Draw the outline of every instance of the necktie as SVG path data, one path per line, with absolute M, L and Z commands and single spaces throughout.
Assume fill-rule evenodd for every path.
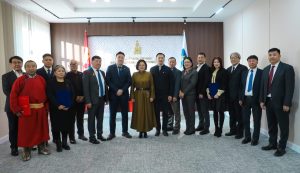
M 247 92 L 251 92 L 252 91 L 253 77 L 253 70 L 250 71 L 250 75 L 249 79 Z
M 233 72 L 235 69 L 235 67 L 233 65 L 231 73 L 233 73 Z
M 49 77 L 51 76 L 51 72 L 49 68 L 47 71 L 48 78 Z
M 120 77 L 122 69 L 119 65 L 118 70 L 118 74 Z
M 273 78 L 274 72 L 274 67 L 276 66 L 272 66 L 270 72 L 269 71 L 268 85 L 268 93 L 270 93 L 271 86 Z
M 102 83 L 102 80 L 100 75 L 100 71 L 98 69 L 97 71 L 98 77 L 100 92 L 100 97 L 104 96 L 104 91 Z

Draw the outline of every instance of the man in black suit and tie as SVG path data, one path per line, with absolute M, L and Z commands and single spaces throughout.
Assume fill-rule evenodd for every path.
M 156 55 L 157 65 L 151 68 L 150 71 L 153 77 L 155 88 L 155 110 L 157 125 L 155 136 L 159 136 L 160 135 L 160 131 L 162 127 L 164 137 L 165 136 L 168 136 L 167 130 L 168 116 L 168 111 L 170 108 L 170 102 L 172 101 L 174 93 L 174 77 L 172 72 L 168 66 L 164 65 L 165 56 L 163 53 L 159 53 Z M 160 112 L 162 111 L 163 120 L 163 124 L 161 128 L 160 115 Z
M 3 91 L 6 96 L 5 108 L 5 112 L 7 113 L 8 122 L 9 130 L 9 138 L 11 151 L 11 155 L 13 156 L 17 156 L 18 154 L 17 137 L 18 139 L 18 116 L 12 113 L 11 109 L 10 108 L 10 95 L 13 83 L 19 77 L 23 75 L 22 68 L 23 63 L 23 59 L 18 56 L 14 56 L 9 59 L 9 61 L 10 65 L 12 69 L 13 70 L 3 75 L 2 76 L 2 85 Z
M 258 57 L 256 55 L 252 55 L 247 58 L 247 61 L 249 66 L 249 70 L 242 73 L 242 91 L 241 89 L 239 103 L 242 107 L 243 118 L 243 122 L 245 131 L 245 137 L 242 142 L 242 144 L 246 144 L 250 142 L 250 140 L 253 146 L 257 145 L 258 143 L 260 132 L 261 121 L 262 111 L 260 106 L 259 97 L 261 81 L 262 71 L 261 69 L 257 68 L 258 61 Z M 251 110 L 252 110 L 254 125 L 254 129 L 253 133 L 252 142 L 251 140 L 250 123 Z
M 106 84 L 105 77 L 105 73 L 101 70 L 100 70 L 102 59 L 101 61 L 101 57 L 97 56 L 93 56 L 92 59 L 92 66 L 88 70 L 84 71 L 83 76 L 83 87 L 84 97 L 87 109 L 88 109 L 88 121 L 89 141 L 93 144 L 99 144 L 100 142 L 96 139 L 95 134 L 96 134 L 95 125 L 95 119 L 97 119 L 97 138 L 102 141 L 103 141 L 107 140 L 102 136 L 103 132 L 103 122 L 104 106 L 106 102 L 107 104 L 108 98 L 107 86 Z
M 198 62 L 196 69 L 198 73 L 197 90 L 196 102 L 198 114 L 199 116 L 199 122 L 198 127 L 194 130 L 199 131 L 201 131 L 199 135 L 204 135 L 209 133 L 210 121 L 210 119 L 208 107 L 208 100 L 206 90 L 208 88 L 208 84 L 210 79 L 210 69 L 208 65 L 206 63 L 206 55 L 204 52 L 200 52 L 197 57 L 197 64 Z
M 174 57 L 170 57 L 168 60 L 169 66 L 172 72 L 173 72 L 174 80 L 174 92 L 172 100 L 170 103 L 171 105 L 172 118 L 171 119 L 171 126 L 173 130 L 172 134 L 177 135 L 175 134 L 179 134 L 180 130 L 180 123 L 181 119 L 180 110 L 180 102 L 179 93 L 181 81 L 182 72 L 176 68 L 176 60 Z M 174 119 L 175 117 L 175 123 L 173 128 Z M 169 122 L 170 124 L 170 120 L 169 118 Z
M 116 63 L 108 67 L 106 72 L 108 85 L 109 87 L 109 96 L 110 118 L 110 133 L 107 139 L 111 141 L 114 137 L 115 139 L 116 119 L 116 114 L 118 110 L 119 106 L 120 107 L 122 116 L 122 136 L 123 136 L 127 138 L 132 138 L 132 137 L 128 132 L 128 109 L 129 93 L 128 89 L 131 85 L 131 75 L 130 70 L 126 65 L 125 67 L 124 62 L 125 54 L 122 52 L 118 52 L 116 55 Z
M 37 68 L 36 74 L 40 75 L 41 76 L 47 81 L 52 78 L 53 78 L 54 74 L 53 68 L 54 60 L 51 54 L 50 54 L 47 53 L 42 56 L 43 60 L 42 61 L 44 65 L 44 66 L 38 69 Z M 53 129 L 53 117 L 52 119 L 53 115 L 51 111 L 50 112 L 51 129 L 52 134 L 52 138 L 54 143 L 56 142 L 55 139 L 59 138 L 56 136 L 58 136 L 57 132 L 54 132 Z
M 293 94 L 295 85 L 295 73 L 293 68 L 291 65 L 284 63 L 280 61 L 281 56 L 279 48 L 271 48 L 268 52 L 269 63 L 271 64 L 264 68 L 262 76 L 262 81 L 260 91 L 260 104 L 262 109 L 266 109 L 269 133 L 269 145 L 262 147 L 262 150 L 270 150 L 277 149 L 274 155 L 277 156 L 283 156 L 286 152 L 285 150 L 289 134 L 289 114 L 292 103 Z M 277 147 L 278 125 L 280 129 L 280 137 L 279 144 Z
M 226 69 L 229 76 L 228 87 L 227 99 L 229 108 L 230 123 L 229 121 L 230 129 L 230 131 L 224 135 L 229 136 L 235 135 L 235 139 L 239 139 L 243 138 L 243 121 L 241 107 L 239 104 L 239 94 L 241 90 L 242 83 L 241 82 L 241 76 L 244 71 L 247 71 L 247 67 L 241 64 L 240 65 L 240 61 L 241 57 L 239 53 L 235 52 L 230 55 L 230 58 L 232 66 Z

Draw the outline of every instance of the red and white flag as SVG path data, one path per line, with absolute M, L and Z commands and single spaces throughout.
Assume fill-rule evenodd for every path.
M 84 52 L 82 61 L 83 63 L 83 70 L 85 70 L 89 68 L 91 64 L 90 59 L 90 54 L 88 46 L 88 35 L 86 30 L 85 29 L 84 36 Z

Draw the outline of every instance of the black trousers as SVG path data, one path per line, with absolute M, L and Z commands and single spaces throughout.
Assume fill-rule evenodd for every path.
M 111 97 L 109 105 L 110 111 L 110 132 L 111 134 L 115 134 L 116 126 L 116 115 L 119 107 L 121 109 L 122 121 L 122 131 L 123 133 L 127 133 L 128 131 L 128 100 L 129 100 L 128 96 L 124 95 L 120 96 L 114 96 L 112 99 Z
M 57 129 L 56 131 L 54 125 L 55 127 L 55 119 L 54 121 L 55 117 L 54 119 L 55 114 L 53 110 L 50 109 L 49 113 L 50 115 L 51 129 L 52 134 L 52 138 L 56 140 L 57 139 L 59 138 L 59 132 L 57 132 Z
M 273 145 L 277 145 L 278 127 L 279 124 L 280 132 L 280 138 L 278 147 L 285 150 L 289 134 L 289 112 L 284 112 L 282 106 L 275 105 L 272 100 L 271 98 L 267 98 L 266 105 L 266 110 L 267 118 L 269 133 L 269 143 Z
M 17 144 L 18 134 L 18 117 L 10 111 L 9 111 L 5 113 L 7 113 L 7 114 L 9 130 L 9 135 L 10 147 L 11 149 L 16 148 L 18 148 Z
M 186 130 L 187 132 L 191 132 L 195 131 L 195 95 L 185 95 L 183 99 L 182 98 L 182 103 L 184 115 L 186 120 Z
M 229 103 L 229 111 L 230 119 L 229 123 L 230 127 L 230 131 L 237 134 L 238 135 L 242 135 L 243 133 L 243 119 L 241 107 L 239 104 L 238 99 L 237 100 L 231 101 Z
M 262 109 L 261 109 L 259 101 L 250 96 L 246 96 L 244 101 L 243 104 L 242 109 L 243 117 L 243 121 L 245 133 L 245 138 L 251 139 L 250 125 L 250 121 L 251 111 L 252 110 L 253 119 L 254 127 L 252 139 L 258 141 L 259 139 L 261 123 Z
M 83 126 L 84 122 L 84 118 L 85 104 L 83 103 L 76 103 L 74 107 L 73 106 L 72 111 L 71 122 L 72 120 L 70 131 L 70 138 L 75 138 L 75 120 L 76 122 L 77 128 L 77 132 L 78 136 L 84 135 L 84 128 Z
M 92 104 L 92 108 L 88 109 L 88 128 L 90 140 L 91 138 L 95 138 L 96 130 L 95 124 L 97 119 L 97 136 L 102 135 L 103 131 L 103 122 L 104 106 L 105 104 L 104 97 L 99 97 L 98 104 Z
M 210 125 L 210 120 L 208 104 L 208 100 L 209 99 L 205 98 L 200 99 L 197 95 L 196 100 L 197 110 L 199 118 L 199 122 L 198 127 L 204 127 L 205 129 L 209 129 Z
M 170 108 L 170 104 L 167 99 L 167 96 L 163 97 L 156 97 L 155 102 L 155 111 L 157 127 L 156 126 L 157 131 L 160 131 L 162 129 L 163 131 L 167 131 L 168 116 L 168 112 Z M 163 122 L 161 126 L 160 116 L 160 112 L 162 111 Z

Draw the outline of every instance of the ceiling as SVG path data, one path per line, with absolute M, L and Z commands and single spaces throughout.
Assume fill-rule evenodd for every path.
M 163 0 L 163 2 L 158 2 L 158 0 L 110 0 L 110 2 L 104 2 L 108 0 L 5 0 L 9 3 L 28 12 L 40 17 L 51 23 L 64 23 L 87 22 L 89 17 L 91 22 L 132 22 L 134 17 L 135 22 L 183 22 L 185 17 L 187 22 L 202 22 L 207 21 L 209 22 L 222 21 L 228 17 L 238 12 L 249 5 L 249 4 L 255 0 L 176 0 L 175 2 L 171 2 L 171 0 Z M 224 6 L 225 6 L 223 10 L 220 13 L 214 14 Z

